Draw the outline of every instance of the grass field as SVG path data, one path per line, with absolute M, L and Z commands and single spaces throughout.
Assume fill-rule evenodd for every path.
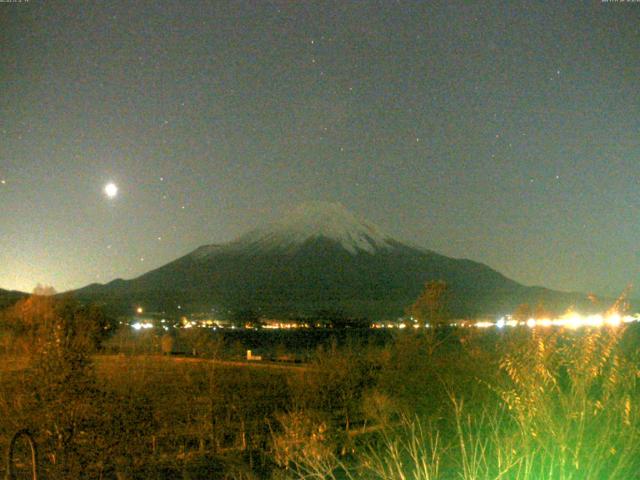
M 358 338 L 335 341 L 328 337 L 307 348 L 307 363 L 243 362 L 238 353 L 254 344 L 238 344 L 238 339 L 198 338 L 199 356 L 172 356 L 149 352 L 150 338 L 132 337 L 146 353 L 120 353 L 49 357 L 6 354 L 1 362 L 0 438 L 6 447 L 11 433 L 26 426 L 34 431 L 41 446 L 40 462 L 48 478 L 224 478 L 525 479 L 634 479 L 640 470 L 637 326 L 575 330 L 518 328 L 504 331 L 446 330 L 434 333 L 399 332 L 370 342 L 360 331 Z

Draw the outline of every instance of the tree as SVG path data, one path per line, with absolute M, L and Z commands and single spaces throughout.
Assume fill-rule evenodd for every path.
M 528 303 L 523 303 L 518 305 L 514 311 L 512 315 L 514 320 L 521 321 L 526 321 L 532 317 L 532 312 L 530 307 Z
M 3 422 L 2 428 L 27 428 L 36 434 L 38 443 L 51 463 L 50 469 L 57 478 L 95 478 L 100 462 L 100 452 L 94 445 L 125 445 L 119 429 L 111 429 L 115 436 L 111 438 L 107 427 L 120 413 L 115 410 L 107 414 L 113 398 L 99 388 L 90 354 L 98 348 L 110 329 L 111 321 L 98 308 L 83 306 L 70 297 L 56 297 L 38 288 L 34 295 L 19 302 L 3 314 L 3 326 L 10 329 L 22 345 L 22 351 L 27 359 L 27 367 L 17 385 L 3 385 L 3 389 L 12 388 L 12 404 L 8 406 L 10 417 Z
M 258 312 L 250 308 L 240 308 L 239 310 L 233 311 L 230 318 L 233 324 L 237 326 L 253 325 L 257 325 L 260 320 L 260 316 Z
M 538 319 L 548 319 L 553 317 L 553 313 L 547 309 L 542 300 L 540 300 L 536 305 L 534 309 L 533 310 L 533 318 Z
M 171 355 L 173 352 L 174 346 L 174 342 L 175 344 L 174 338 L 171 334 L 167 333 L 161 337 L 161 350 L 163 355 Z
M 221 337 L 212 335 L 211 330 L 206 328 L 196 328 L 182 329 L 177 332 L 177 339 L 182 348 L 192 355 L 209 358 L 214 358 L 218 357 L 223 348 L 224 343 Z
M 49 328 L 55 321 L 56 316 L 55 307 L 56 302 L 53 296 L 36 293 L 19 301 L 1 313 L 3 334 L 6 338 L 7 353 L 17 353 L 29 356 L 33 353 L 41 339 L 41 332 Z M 39 292 L 39 286 L 35 292 Z
M 446 323 L 448 317 L 447 308 L 447 303 L 449 290 L 448 285 L 445 281 L 440 280 L 426 282 L 423 291 L 412 305 L 408 308 L 407 313 L 415 319 L 422 328 L 428 323 L 431 327 L 438 327 Z
M 61 296 L 55 296 L 54 288 L 38 285 L 34 290 L 34 294 L 21 300 L 0 314 L 1 325 L 2 329 L 9 332 L 21 349 L 22 353 L 29 354 L 42 347 L 43 342 L 47 342 L 55 331 L 55 327 L 69 329 L 64 341 L 85 341 L 88 352 L 101 348 L 103 341 L 115 332 L 117 324 L 115 319 L 105 314 L 104 310 L 95 305 L 82 305 L 69 295 Z

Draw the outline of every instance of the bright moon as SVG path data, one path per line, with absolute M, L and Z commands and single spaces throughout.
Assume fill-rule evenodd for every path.
M 118 186 L 113 183 L 109 183 L 104 187 L 104 191 L 108 198 L 115 198 L 118 192 Z

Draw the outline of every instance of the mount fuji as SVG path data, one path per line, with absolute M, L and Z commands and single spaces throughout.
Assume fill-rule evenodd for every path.
M 280 221 L 253 230 L 228 243 L 203 246 L 172 262 L 131 280 L 115 280 L 107 284 L 93 284 L 74 292 L 80 300 L 102 302 L 119 312 L 131 312 L 134 306 L 142 304 L 148 310 L 174 312 L 216 311 L 229 313 L 251 311 L 259 315 L 292 318 L 311 318 L 333 312 L 347 318 L 372 320 L 399 316 L 414 301 L 428 280 L 444 280 L 449 286 L 449 312 L 456 317 L 509 314 L 520 303 L 537 304 L 540 300 L 549 308 L 562 309 L 581 300 L 581 295 L 553 291 L 540 287 L 525 287 L 485 265 L 470 260 L 449 258 L 429 250 L 405 244 L 382 232 L 378 227 L 356 216 L 339 203 L 318 202 L 300 206 Z

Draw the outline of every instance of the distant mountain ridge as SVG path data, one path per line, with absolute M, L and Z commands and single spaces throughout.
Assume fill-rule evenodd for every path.
M 558 292 L 540 287 L 525 287 L 485 265 L 467 259 L 453 259 L 428 250 L 407 245 L 394 239 L 366 220 L 357 217 L 340 204 L 320 202 L 300 206 L 280 221 L 256 229 L 229 243 L 203 246 L 172 262 L 131 280 L 115 280 L 105 285 L 93 284 L 74 292 L 80 299 L 102 302 L 124 311 L 132 311 L 135 305 L 144 305 L 146 309 L 171 312 L 214 311 L 226 313 L 250 310 L 262 316 L 293 317 L 311 317 L 332 312 L 352 318 L 377 319 L 399 316 L 416 298 L 427 280 L 445 280 L 450 288 L 449 311 L 455 317 L 507 314 L 521 303 L 536 304 L 541 301 L 549 308 L 558 310 L 583 301 L 584 295 Z
M 23 292 L 0 289 L 0 309 L 4 308 L 11 305 L 21 299 L 28 296 L 28 294 Z

